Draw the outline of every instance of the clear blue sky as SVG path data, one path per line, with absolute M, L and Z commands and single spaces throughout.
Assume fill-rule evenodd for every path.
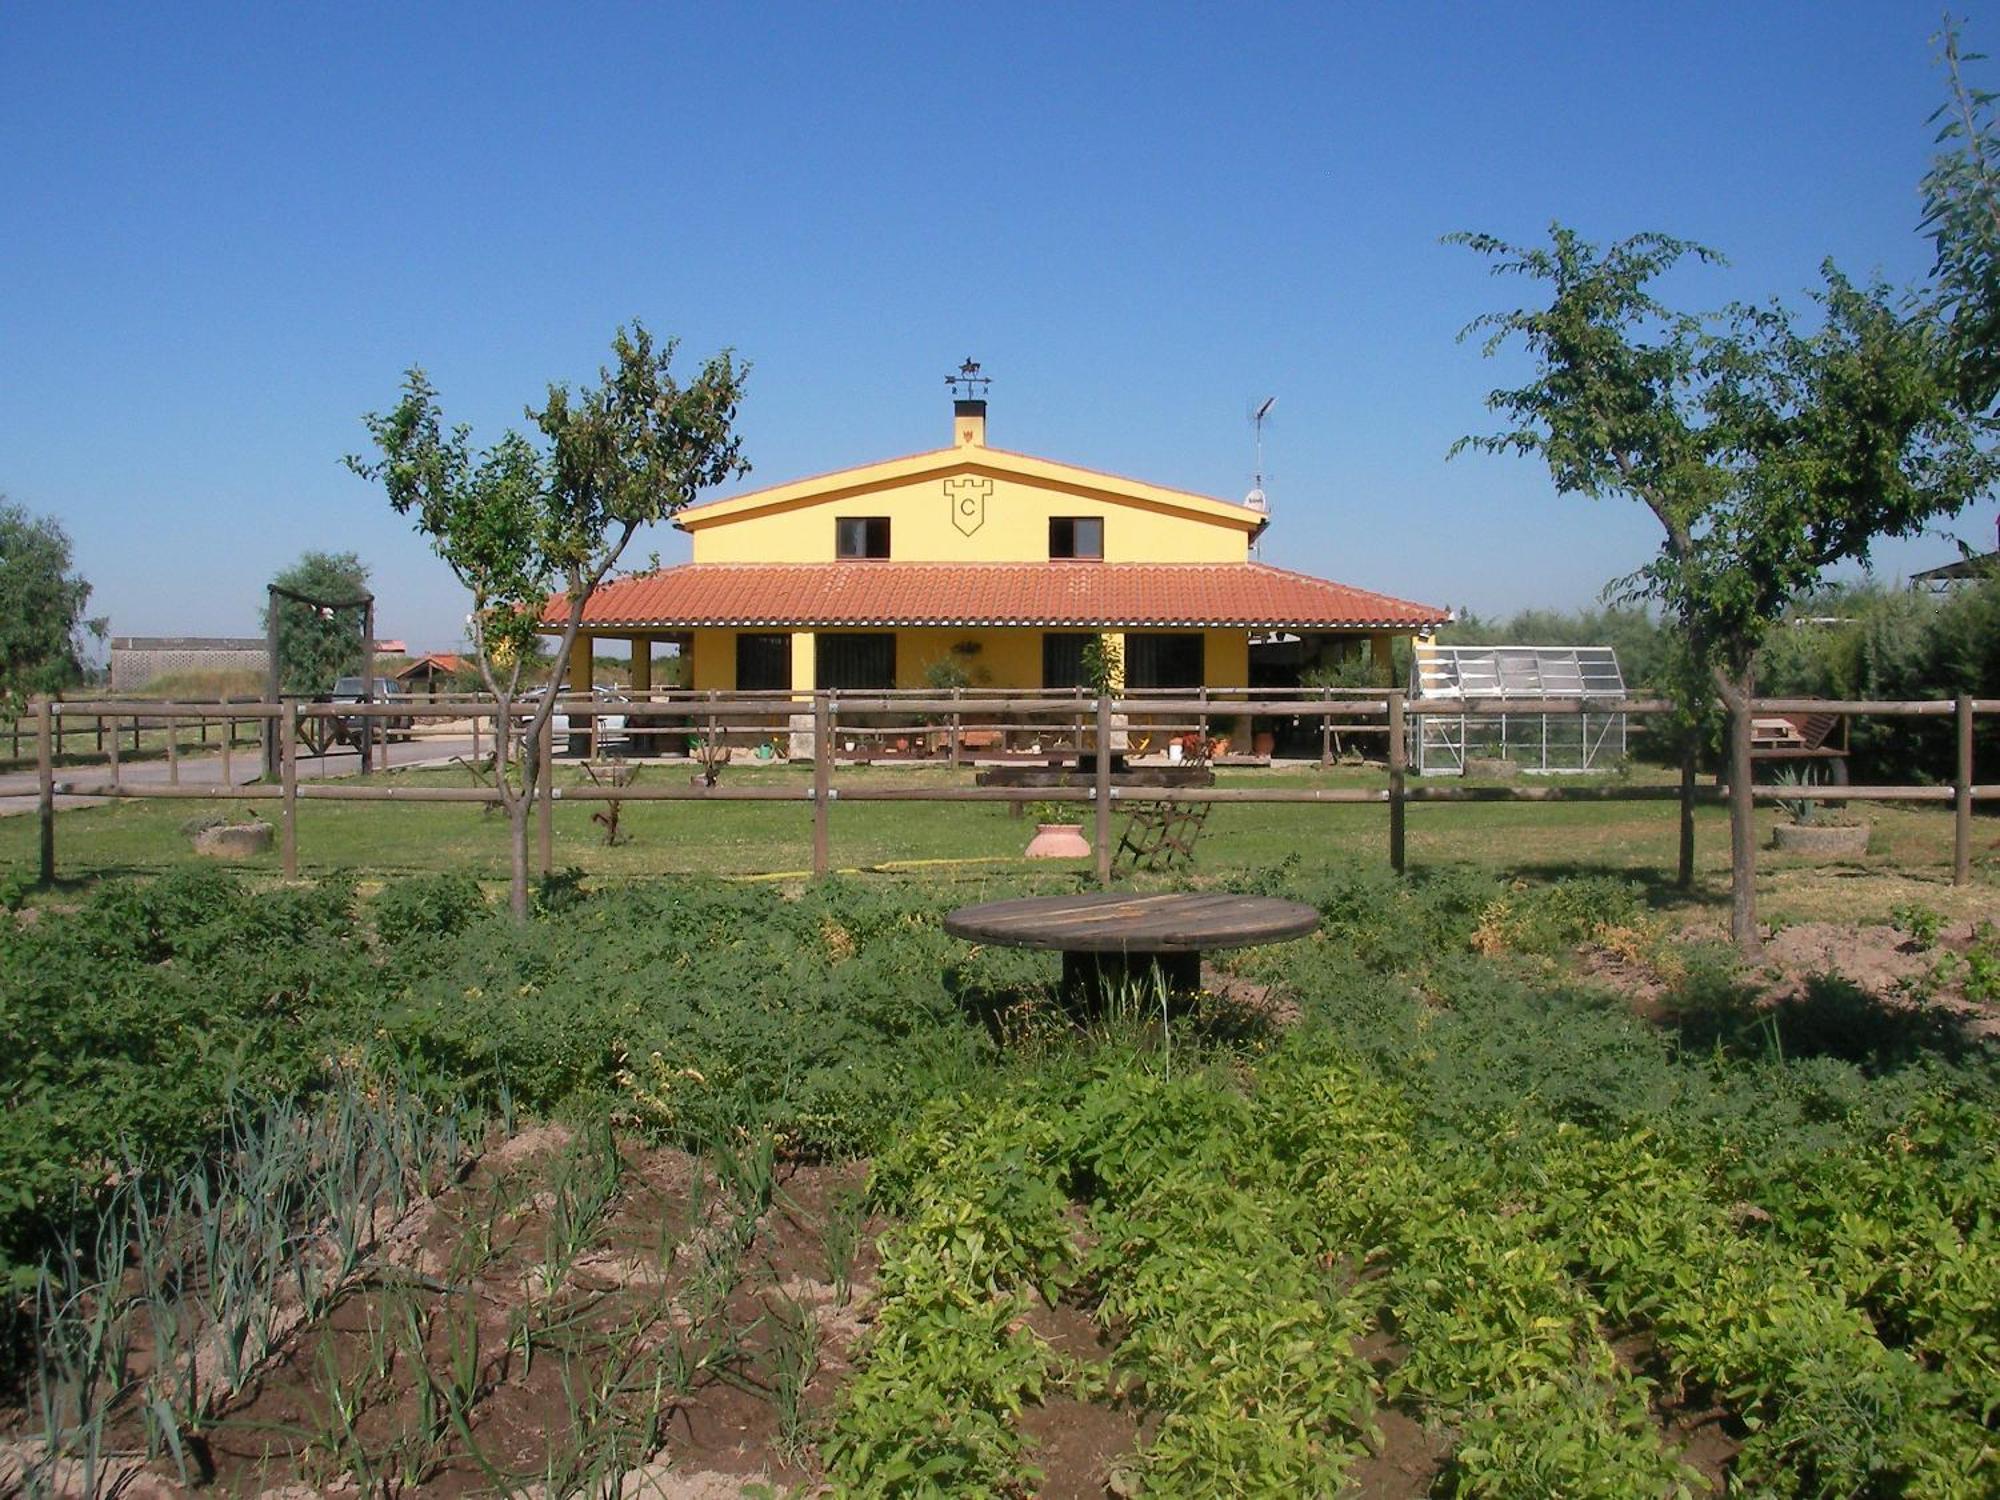
M 1405 596 L 1488 611 L 1583 603 L 1654 549 L 1637 508 L 1556 497 L 1534 465 L 1444 454 L 1454 436 L 1486 426 L 1482 395 L 1509 372 L 1453 340 L 1459 326 L 1513 291 L 1439 236 L 1465 226 L 1529 238 L 1558 217 L 1597 237 L 1661 227 L 1723 248 L 1733 264 L 1675 287 L 1699 305 L 1805 289 L 1822 258 L 1907 281 L 1927 266 L 1916 197 L 1942 84 L 1930 48 L 1934 3 L 1374 6 L 714 6 L 76 7 L 14 3 L 0 10 L 0 493 L 63 521 L 118 633 L 250 633 L 269 576 L 307 548 L 357 549 L 373 569 L 385 632 L 439 647 L 458 637 L 463 596 L 380 494 L 339 467 L 411 361 L 427 366 L 452 412 L 489 440 L 554 378 L 588 378 L 619 319 L 639 314 L 695 357 L 729 344 L 755 364 L 742 426 L 757 485 L 947 442 L 946 372 L 969 353 L 990 370 L 994 443 L 1232 497 L 1249 485 L 1251 399 L 1279 396 L 1268 447 L 1269 560 Z M 1890 575 L 1956 555 L 1942 539 L 1880 554 Z M 1991 501 L 1955 528 L 1983 544 L 1993 535 Z M 683 557 L 685 538 L 669 531 L 634 548 Z M 1971 41 L 2000 48 L 2000 29 L 1973 15 Z

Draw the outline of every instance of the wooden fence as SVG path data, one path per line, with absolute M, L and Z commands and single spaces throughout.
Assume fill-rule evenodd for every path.
M 666 784 L 559 787 L 544 773 L 536 813 L 539 862 L 545 873 L 553 866 L 553 802 L 804 802 L 812 805 L 812 869 L 817 876 L 830 869 L 829 808 L 835 802 L 1073 802 L 1088 805 L 1094 821 L 1097 878 L 1110 881 L 1115 811 L 1124 802 L 1380 804 L 1386 807 L 1388 856 L 1398 873 L 1406 868 L 1406 809 L 1411 803 L 1678 801 L 1684 830 L 1691 830 L 1693 806 L 1725 798 L 1721 785 L 1700 786 L 1685 766 L 1679 785 L 1456 785 L 1410 780 L 1407 755 L 1413 704 L 1401 690 L 1162 690 L 1092 698 L 1075 693 L 985 692 L 656 693 L 613 704 L 589 696 L 559 697 L 578 749 L 595 756 L 607 740 L 600 720 L 611 713 L 672 723 L 628 723 L 628 741 L 667 736 L 758 741 L 765 735 L 809 740 L 812 776 L 806 784 Z M 443 721 L 471 724 L 474 763 L 490 753 L 499 715 L 491 699 L 469 698 L 384 704 L 41 701 L 34 708 L 42 880 L 53 881 L 56 869 L 56 797 L 64 793 L 102 797 L 278 801 L 281 863 L 288 878 L 297 874 L 297 804 L 317 800 L 498 804 L 501 795 L 490 787 L 410 786 L 361 777 L 339 783 L 301 782 L 298 771 L 301 720 L 406 720 L 419 737 Z M 1107 753 L 1120 736 L 1206 734 L 1215 722 L 1245 718 L 1317 720 L 1324 763 L 1333 733 L 1370 735 L 1385 742 L 1386 783 L 1383 787 L 1213 786 L 1123 786 Z M 1030 786 L 835 784 L 840 745 L 865 739 L 930 737 L 953 765 L 960 762 L 972 731 L 1055 738 L 1060 748 L 1036 754 L 1079 755 L 1088 765 L 1088 785 Z M 2000 713 L 2000 700 L 1953 699 L 1909 702 L 1759 699 L 1752 714 L 1824 713 L 1950 718 L 1957 728 L 1951 784 L 1756 786 L 1759 800 L 1946 803 L 1954 805 L 1953 883 L 1970 881 L 1973 805 L 2000 798 L 2000 785 L 1974 781 L 1974 731 L 1977 715 Z M 278 767 L 277 779 L 233 786 L 234 728 L 221 734 L 222 783 L 182 784 L 174 758 L 165 784 L 122 779 L 119 723 L 141 717 L 156 724 L 256 724 Z M 1657 699 L 1537 699 L 1451 702 L 1452 717 L 1511 713 L 1652 716 L 1674 712 Z M 70 787 L 56 778 L 57 746 L 79 734 L 94 744 L 109 720 L 107 783 Z M 367 748 L 380 734 L 362 733 L 357 747 L 364 772 L 373 763 Z M 555 751 L 546 735 L 534 751 L 546 772 Z M 530 715 L 516 704 L 515 735 Z

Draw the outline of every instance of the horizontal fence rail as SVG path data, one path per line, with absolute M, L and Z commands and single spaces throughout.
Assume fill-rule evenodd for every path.
M 1386 689 L 1141 689 L 1095 699 L 1078 691 L 968 688 L 813 692 L 660 690 L 623 697 L 558 693 L 572 750 L 596 764 L 606 744 L 622 743 L 652 757 L 677 738 L 710 774 L 687 784 L 554 785 L 551 743 L 524 744 L 542 702 L 518 698 L 504 711 L 490 695 L 456 695 L 355 703 L 289 697 L 276 701 L 161 702 L 133 699 L 42 700 L 10 727 L 15 749 L 31 738 L 37 767 L 42 879 L 54 880 L 56 797 L 67 794 L 99 798 L 278 801 L 283 868 L 296 875 L 296 806 L 300 801 L 502 804 L 494 786 L 443 787 L 381 782 L 368 773 L 387 765 L 390 740 L 471 734 L 472 755 L 453 757 L 488 775 L 501 737 L 511 764 L 537 763 L 541 867 L 550 867 L 553 803 L 764 802 L 811 805 L 814 873 L 830 868 L 827 808 L 835 802 L 1067 803 L 1089 808 L 1096 822 L 1097 876 L 1110 880 L 1114 809 L 1155 802 L 1385 805 L 1391 864 L 1404 869 L 1406 805 L 1511 802 L 1678 802 L 1687 834 L 1692 807 L 1726 800 L 1722 784 L 1699 785 L 1685 766 L 1680 785 L 1454 785 L 1410 780 L 1409 745 L 1417 721 L 1517 715 L 1648 718 L 1677 712 L 1669 701 L 1639 698 L 1420 698 Z M 1215 731 L 1260 720 L 1315 724 L 1325 767 L 1337 734 L 1380 741 L 1388 780 L 1381 787 L 1191 786 L 1122 783 L 1112 766 L 1142 742 L 1156 765 L 1174 741 L 1217 746 Z M 1947 700 L 1757 699 L 1750 715 L 1821 714 L 1952 719 L 1957 729 L 1951 784 L 1753 786 L 1755 801 L 1953 804 L 1955 883 L 1969 881 L 1973 805 L 2000 799 L 2000 785 L 1974 781 L 1973 748 L 1977 716 L 2000 714 L 2000 699 Z M 834 784 L 839 763 L 881 758 L 920 762 L 940 756 L 954 767 L 976 758 L 1075 762 L 1064 783 L 1049 785 Z M 714 779 L 722 754 L 753 744 L 772 747 L 771 763 L 809 761 L 808 784 L 732 784 Z M 317 745 L 322 771 L 334 753 L 356 754 L 359 780 L 300 781 L 303 741 Z M 167 780 L 127 780 L 122 771 L 150 734 L 167 762 Z M 206 747 L 220 752 L 221 782 L 183 782 L 182 756 Z M 109 780 L 85 784 L 56 778 L 58 758 L 100 756 Z M 262 753 L 261 779 L 238 783 L 233 758 L 245 743 Z M 906 747 L 892 754 L 879 748 L 889 738 Z

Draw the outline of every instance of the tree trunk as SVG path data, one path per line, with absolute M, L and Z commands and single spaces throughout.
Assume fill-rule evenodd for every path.
M 1754 680 L 1748 671 L 1733 679 L 1718 669 L 1716 677 L 1729 718 L 1729 800 L 1731 835 L 1731 932 L 1739 952 L 1747 959 L 1761 958 L 1762 946 L 1756 915 L 1755 888 L 1755 839 L 1752 744 L 1753 729 L 1751 707 L 1754 695 Z
M 1680 761 L 1679 844 L 1676 881 L 1678 888 L 1684 891 L 1692 889 L 1695 871 L 1695 840 L 1694 795 L 1696 776 L 1696 743 L 1691 732 L 1682 745 Z
M 508 808 L 511 869 L 509 904 L 510 915 L 517 921 L 525 922 L 529 915 L 529 877 L 528 824 L 533 802 L 531 796 L 521 796 Z

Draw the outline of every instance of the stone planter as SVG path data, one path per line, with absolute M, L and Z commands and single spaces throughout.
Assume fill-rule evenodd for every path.
M 1858 858 L 1866 853 L 1871 829 L 1867 824 L 1781 823 L 1774 826 L 1773 847 L 1778 851 L 1825 859 Z
M 1082 834 L 1081 825 L 1070 823 L 1040 823 L 1025 852 L 1026 857 L 1032 859 L 1073 858 L 1088 858 L 1091 854 L 1091 847 Z
M 193 834 L 193 849 L 196 854 L 216 859 L 241 860 L 268 853 L 272 849 L 274 832 L 273 826 L 262 821 L 242 824 L 211 826 Z

